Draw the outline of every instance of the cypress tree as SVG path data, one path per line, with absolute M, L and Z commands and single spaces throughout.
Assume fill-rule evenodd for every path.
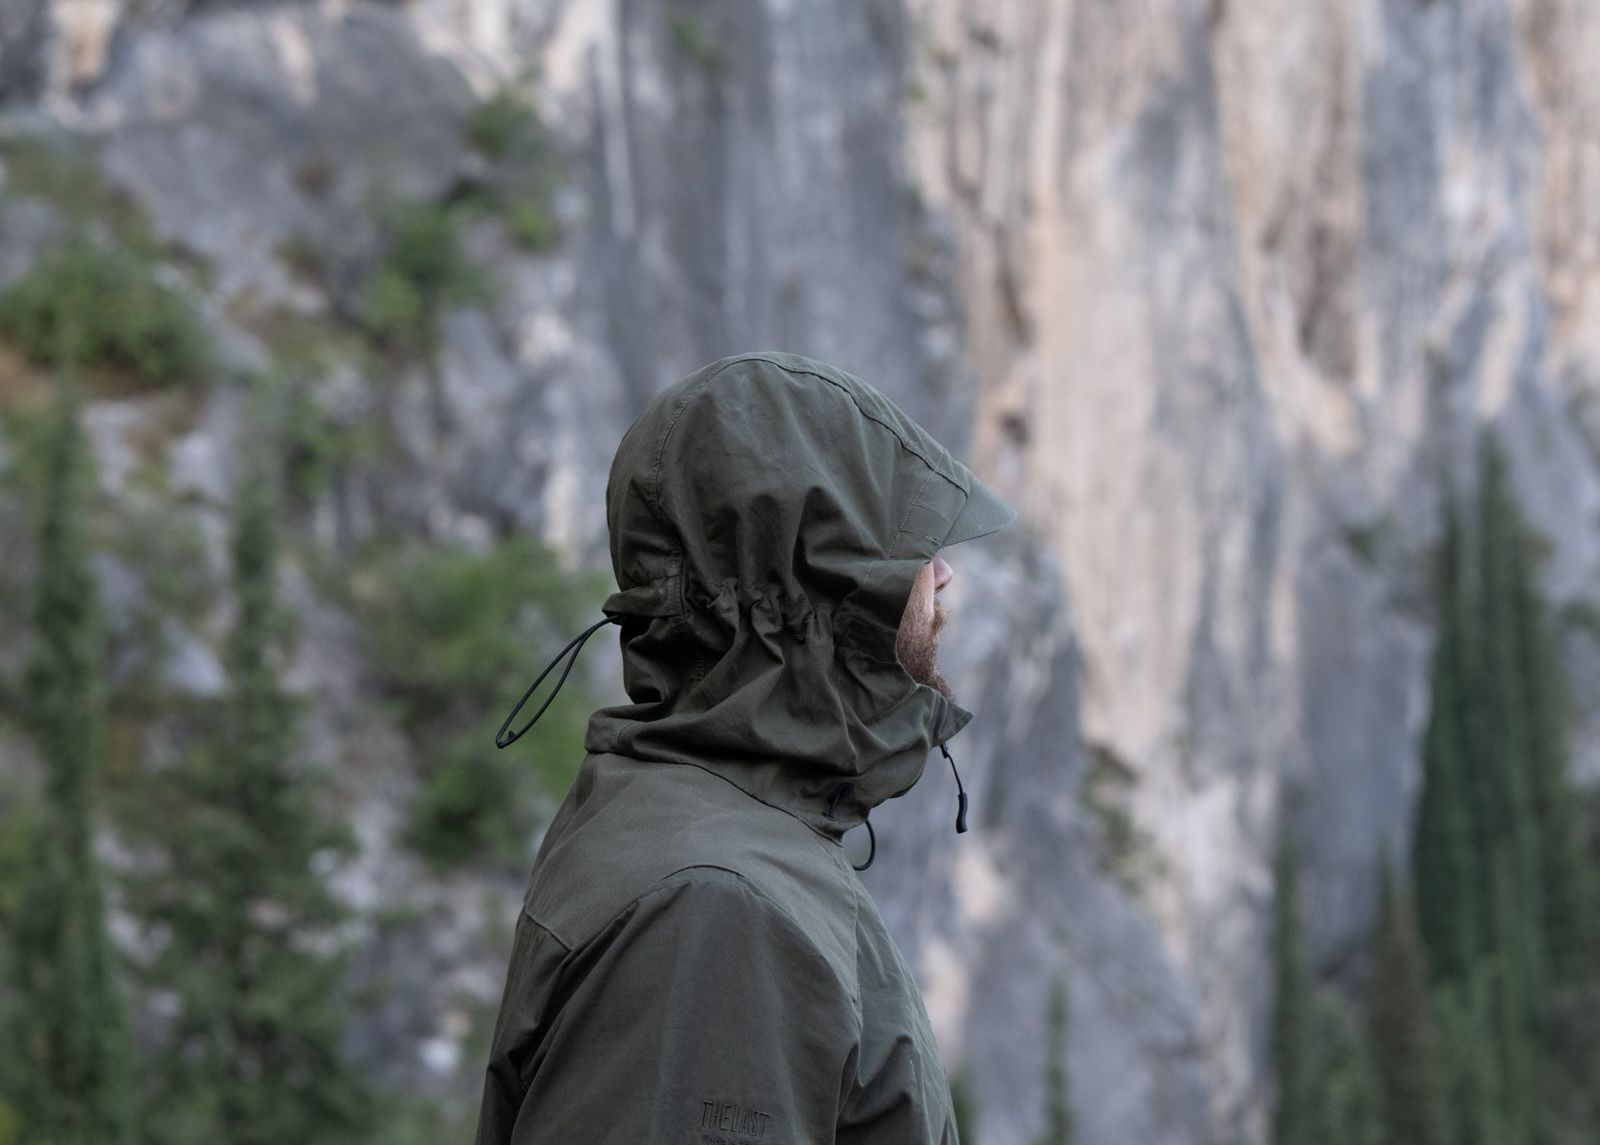
M 1449 982 L 1435 990 L 1431 1007 L 1443 1050 L 1444 1081 L 1448 1119 L 1448 1139 L 1452 1145 L 1502 1145 L 1505 1138 L 1502 1111 L 1502 1083 L 1493 1023 L 1493 992 L 1492 965 L 1485 961 L 1475 964 L 1465 978 Z
M 1593 973 L 1600 956 L 1596 924 L 1597 890 L 1579 807 L 1569 776 L 1567 742 L 1567 694 L 1550 621 L 1535 580 L 1536 539 L 1519 515 L 1508 490 L 1502 453 L 1491 437 L 1484 446 L 1486 495 L 1502 536 L 1504 609 L 1513 639 L 1503 653 L 1502 678 L 1513 683 L 1520 710 L 1521 748 L 1529 787 L 1531 832 L 1537 843 L 1538 926 L 1530 928 L 1544 939 L 1538 955 L 1547 960 L 1551 981 L 1570 985 Z
M 0 777 L 0 805 L 6 809 L 0 816 L 0 1145 L 18 1145 L 21 1126 L 15 1098 L 24 1081 L 19 1042 L 23 1029 L 21 1021 L 22 999 L 15 987 L 16 978 L 12 937 L 15 933 L 18 899 L 24 880 L 20 877 L 31 845 L 37 812 L 34 802 L 23 798 L 21 787 Z
M 1473 822 L 1468 749 L 1466 634 L 1469 615 L 1460 519 L 1453 497 L 1447 498 L 1444 535 L 1436 575 L 1442 625 L 1433 650 L 1431 707 L 1423 743 L 1423 782 L 1412 854 L 1420 929 L 1429 961 L 1429 977 L 1437 983 L 1464 980 L 1482 947 L 1482 879 Z
M 1542 1145 L 1593 1145 L 1600 1122 L 1600 1089 L 1594 1082 L 1600 1075 L 1600 974 L 1594 974 L 1591 981 L 1579 987 L 1563 987 L 1560 1006 L 1554 1006 L 1541 1041 L 1540 1069 L 1534 1101 L 1535 1119 L 1535 1139 Z
M 1566 1057 L 1585 1056 L 1584 1022 L 1561 1022 L 1553 1006 L 1581 1003 L 1596 964 L 1594 876 L 1574 791 L 1566 774 L 1564 691 L 1547 619 L 1534 582 L 1535 542 L 1516 508 L 1500 449 L 1485 435 L 1472 538 L 1464 541 L 1453 510 L 1447 515 L 1440 590 L 1442 623 L 1434 665 L 1434 703 L 1424 744 L 1424 785 L 1413 852 L 1423 930 L 1436 973 L 1433 1013 L 1446 1038 L 1451 1139 L 1473 1145 L 1524 1145 L 1586 1139 L 1596 1126 L 1578 1127 L 1583 1101 L 1565 1099 Z
M 1313 1024 L 1318 1033 L 1316 1092 L 1311 1102 L 1309 1140 L 1314 1145 L 1383 1145 L 1382 1094 L 1370 1043 L 1359 1023 L 1352 1019 L 1348 1003 L 1333 989 L 1319 989 L 1314 995 Z
M 1286 833 L 1280 836 L 1275 862 L 1275 905 L 1273 942 L 1276 979 L 1272 1031 L 1273 1056 L 1278 1085 L 1273 1134 L 1274 1145 L 1309 1145 L 1312 1119 L 1313 1073 L 1311 1011 L 1312 993 L 1309 967 L 1301 932 L 1297 866 L 1294 850 Z
M 1408 891 L 1397 888 L 1387 860 L 1381 871 L 1380 921 L 1373 976 L 1369 992 L 1369 1026 L 1374 1058 L 1383 1093 L 1383 1138 L 1387 1145 L 1444 1145 L 1447 1139 L 1440 1074 L 1430 1022 L 1426 960 L 1412 898 Z
M 1545 986 L 1540 844 L 1532 799 L 1528 692 L 1522 675 L 1514 574 L 1522 539 L 1500 452 L 1489 442 L 1482 451 L 1483 469 L 1479 485 L 1480 653 L 1475 701 L 1483 717 L 1474 765 L 1480 778 L 1481 817 L 1486 855 L 1500 854 L 1505 872 L 1488 871 L 1485 899 L 1494 905 L 1502 893 L 1494 879 L 1509 878 L 1505 908 L 1516 912 L 1516 919 L 1502 919 L 1489 935 L 1494 955 L 1501 959 L 1505 973 L 1518 980 L 1508 988 L 1532 1016 L 1542 1011 Z
M 275 456 L 265 449 L 252 455 L 237 493 L 230 557 L 237 617 L 227 643 L 228 696 L 213 715 L 212 733 L 152 781 L 146 837 L 162 857 L 137 883 L 139 905 L 153 931 L 167 942 L 145 969 L 154 983 L 176 990 L 177 1012 L 150 1075 L 151 1107 L 146 1136 L 163 1145 L 275 1145 L 288 1141 L 316 1145 L 359 1141 L 370 1122 L 370 1090 L 340 1052 L 345 1013 L 338 996 L 344 963 L 324 947 L 345 912 L 316 869 L 322 857 L 340 854 L 352 844 L 349 834 L 323 815 L 315 782 L 289 765 L 295 739 L 293 706 L 277 685 L 273 654 L 287 628 L 275 598 L 277 474 Z
M 130 1141 L 135 1111 L 127 1064 L 133 1060 L 125 1007 L 116 978 L 115 956 L 106 930 L 101 872 L 94 850 L 93 787 L 103 752 L 104 688 L 104 623 L 89 561 L 84 515 L 92 479 L 90 453 L 79 423 L 81 402 L 69 343 L 58 357 L 62 367 L 45 447 L 38 535 L 38 579 L 34 603 L 35 647 L 25 677 L 26 723 L 38 743 L 45 770 L 45 803 L 32 837 L 13 924 L 12 970 L 18 997 L 11 1013 L 16 1114 L 20 1140 L 55 1145 L 118 1145 Z
M 1075 1135 L 1070 1099 L 1069 1069 L 1067 1060 L 1068 1044 L 1068 988 L 1064 973 L 1052 980 L 1047 1018 L 1045 1088 L 1045 1129 L 1037 1145 L 1071 1145 Z
M 1525 971 L 1517 965 L 1518 936 L 1515 929 L 1526 924 L 1526 912 L 1514 899 L 1518 859 L 1510 846 L 1505 846 L 1490 860 L 1494 894 L 1493 903 L 1499 953 L 1487 961 L 1493 986 L 1490 1043 L 1495 1047 L 1500 1085 L 1500 1141 L 1507 1145 L 1530 1145 L 1533 1120 L 1531 1088 L 1534 1050 L 1534 1029 L 1530 1003 L 1525 992 L 1531 987 Z

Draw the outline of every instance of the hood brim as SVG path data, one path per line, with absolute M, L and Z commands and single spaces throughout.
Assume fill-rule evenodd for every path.
M 970 476 L 970 484 L 966 501 L 941 544 L 947 546 L 982 537 L 997 532 L 1014 522 L 1017 516 L 1016 511 L 975 476 Z

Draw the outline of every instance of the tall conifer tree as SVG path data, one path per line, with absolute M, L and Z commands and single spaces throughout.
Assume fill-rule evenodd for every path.
M 1580 811 L 1569 773 L 1567 739 L 1568 695 L 1548 611 L 1536 586 L 1537 541 L 1518 514 L 1508 491 L 1501 451 L 1491 438 L 1485 445 L 1486 484 L 1504 521 L 1504 605 L 1515 643 L 1505 651 L 1505 675 L 1516 682 L 1521 711 L 1524 760 L 1530 792 L 1532 831 L 1538 842 L 1539 926 L 1551 980 L 1564 984 L 1577 983 L 1600 967 L 1600 934 L 1595 913 L 1600 902 Z
M 1466 631 L 1470 610 L 1461 523 L 1453 497 L 1448 499 L 1436 580 L 1441 623 L 1432 658 L 1432 703 L 1423 743 L 1423 783 L 1413 847 L 1417 909 L 1433 982 L 1464 981 L 1482 948 L 1483 904 L 1479 845 L 1474 829 L 1469 767 L 1468 674 Z
M 1317 1034 L 1315 1093 L 1312 1097 L 1308 1138 L 1312 1145 L 1384 1145 L 1382 1093 L 1370 1041 L 1360 1023 L 1352 1018 L 1350 1005 L 1337 990 L 1327 987 L 1316 990 L 1313 1006 L 1313 1024 Z
M 1312 1052 L 1312 980 L 1301 932 L 1297 856 L 1286 832 L 1280 835 L 1275 861 L 1274 959 L 1276 976 L 1272 1032 L 1273 1055 L 1278 1088 L 1273 1134 L 1274 1145 L 1309 1145 L 1313 1117 L 1314 1063 Z
M 1447 1145 L 1443 1095 L 1430 1018 L 1426 958 L 1410 892 L 1397 886 L 1387 860 L 1381 872 L 1380 919 L 1373 976 L 1368 993 L 1369 1021 L 1374 1058 L 1383 1093 L 1383 1123 L 1385 1145 Z
M 1492 440 L 1485 440 L 1479 488 L 1479 558 L 1481 581 L 1478 616 L 1481 640 L 1475 703 L 1483 717 L 1473 765 L 1479 777 L 1485 854 L 1502 867 L 1488 872 L 1485 896 L 1493 912 L 1513 911 L 1514 917 L 1500 917 L 1488 937 L 1507 977 L 1506 985 L 1531 1020 L 1542 1011 L 1545 988 L 1545 952 L 1541 849 L 1532 791 L 1531 709 L 1528 680 L 1524 676 L 1516 576 L 1527 540 L 1506 477 L 1503 458 Z M 1499 887 L 1498 879 L 1509 879 L 1509 887 Z
M 1045 1129 L 1037 1145 L 1071 1145 L 1075 1138 L 1073 1117 L 1071 1108 L 1068 1057 L 1068 989 L 1064 971 L 1053 980 L 1047 1012 L 1045 1090 Z
M 1494 998 L 1492 967 L 1482 959 L 1471 968 L 1466 977 L 1444 984 L 1433 991 L 1431 1009 L 1440 1037 L 1450 1145 L 1501 1145 L 1505 1137 L 1502 1112 L 1503 1100 L 1498 1041 L 1494 1036 L 1493 1010 Z
M 18 998 L 11 1015 L 15 1101 L 22 1142 L 56 1145 L 120 1145 L 131 1140 L 134 1117 L 129 1029 L 105 922 L 102 876 L 94 848 L 94 786 L 103 751 L 105 627 L 90 564 L 85 522 L 93 464 L 80 424 L 80 397 L 70 341 L 60 355 L 57 395 L 44 448 L 34 609 L 35 648 L 26 672 L 27 721 L 45 766 L 46 803 L 34 831 L 14 926 L 12 960 Z
M 1422 924 L 1435 974 L 1434 1015 L 1445 1037 L 1452 1140 L 1469 1145 L 1522 1145 L 1587 1140 L 1598 1127 L 1550 1109 L 1583 1109 L 1586 1102 L 1567 1098 L 1568 1057 L 1588 1057 L 1590 1040 L 1584 1020 L 1557 1020 L 1552 1005 L 1579 1005 L 1596 985 L 1594 872 L 1566 765 L 1564 697 L 1558 659 L 1535 579 L 1535 538 L 1518 513 L 1500 448 L 1485 434 L 1472 528 L 1462 529 L 1453 510 L 1447 514 L 1440 589 L 1441 627 L 1433 666 L 1434 701 L 1424 745 L 1424 782 L 1413 854 Z
M 1516 929 L 1527 924 L 1526 910 L 1514 900 L 1518 859 L 1507 846 L 1492 857 L 1491 874 L 1494 896 L 1492 902 L 1498 952 L 1485 961 L 1496 987 L 1493 992 L 1492 1043 L 1496 1047 L 1500 1097 L 1499 1141 L 1506 1145 L 1531 1145 L 1533 1121 L 1532 1094 L 1536 1031 L 1527 992 L 1531 985 L 1525 970 L 1517 965 L 1520 937 Z
M 236 617 L 225 651 L 229 690 L 209 736 L 152 781 L 147 837 L 164 860 L 136 883 L 138 904 L 154 932 L 166 935 L 165 946 L 146 969 L 153 981 L 176 989 L 177 1012 L 149 1081 L 152 1097 L 147 1137 L 164 1145 L 282 1145 L 344 1145 L 361 1139 L 371 1115 L 368 1085 L 342 1057 L 341 959 L 324 948 L 345 913 L 317 869 L 320 856 L 336 855 L 350 846 L 349 834 L 326 817 L 313 776 L 291 766 L 295 738 L 293 705 L 277 684 L 276 653 L 286 629 L 275 595 L 277 560 L 277 461 L 268 441 L 249 457 L 237 489 L 231 555 Z

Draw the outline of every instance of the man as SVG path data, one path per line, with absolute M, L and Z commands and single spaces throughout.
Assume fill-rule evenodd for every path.
M 477 1145 L 708 1145 L 956 1142 L 948 1082 L 912 975 L 845 855 L 840 836 L 919 779 L 928 755 L 971 720 L 936 667 L 937 595 L 953 576 L 939 549 L 1003 528 L 1015 514 L 883 395 L 850 374 L 796 355 L 764 353 L 721 358 L 662 392 L 624 436 L 610 471 L 606 505 L 617 591 L 602 609 L 619 626 L 628 703 L 594 712 L 586 733 L 586 757 L 538 852 L 521 913 L 489 1059 Z

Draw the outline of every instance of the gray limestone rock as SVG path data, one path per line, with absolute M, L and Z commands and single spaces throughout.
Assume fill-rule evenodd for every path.
M 85 106 L 84 120 L 105 137 L 104 169 L 115 183 L 133 192 L 150 213 L 158 233 L 187 247 L 212 265 L 217 293 L 228 299 L 247 292 L 258 305 L 300 303 L 302 293 L 290 266 L 297 248 L 359 250 L 371 241 L 371 216 L 377 203 L 437 196 L 453 182 L 462 154 L 461 118 L 471 94 L 456 69 L 424 50 L 399 11 L 372 3 L 341 8 L 305 3 L 278 3 L 221 10 L 134 31 Z

